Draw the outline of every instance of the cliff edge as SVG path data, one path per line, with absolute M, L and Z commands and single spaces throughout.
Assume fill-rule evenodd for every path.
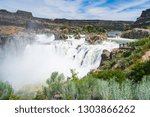
M 150 30 L 150 9 L 148 9 L 144 11 L 143 10 L 141 15 L 138 19 L 137 17 L 137 20 L 133 25 L 134 28 L 149 28 Z

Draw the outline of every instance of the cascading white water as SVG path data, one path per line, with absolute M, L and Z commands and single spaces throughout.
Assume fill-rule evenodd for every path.
M 37 35 L 35 40 L 34 43 L 26 45 L 24 50 L 23 50 L 21 55 L 17 56 L 15 55 L 7 56 L 1 63 L 0 70 L 1 68 L 0 73 L 1 79 L 5 80 L 9 82 L 14 86 L 19 86 L 36 84 L 40 84 L 44 83 L 46 79 L 50 76 L 51 73 L 56 71 L 60 73 L 62 73 L 66 76 L 71 76 L 70 69 L 74 69 L 80 78 L 86 75 L 90 70 L 95 69 L 100 65 L 102 50 L 106 49 L 110 51 L 114 48 L 118 48 L 119 46 L 117 43 L 104 41 L 100 44 L 96 45 L 90 45 L 85 42 L 85 39 L 83 35 L 82 38 L 78 40 L 74 39 L 71 35 L 71 38 L 65 41 L 59 40 L 55 40 L 54 35 L 49 36 L 49 37 L 45 35 Z

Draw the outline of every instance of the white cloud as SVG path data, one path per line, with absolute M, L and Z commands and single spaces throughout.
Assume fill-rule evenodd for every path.
M 121 11 L 125 9 L 132 8 L 130 7 L 135 7 L 143 4 L 149 1 L 150 0 L 132 0 L 132 1 L 125 3 L 120 3 L 122 4 L 118 5 L 118 7 L 117 11 Z
M 65 18 L 75 18 L 80 17 L 78 18 L 83 18 L 82 14 L 80 14 L 79 9 L 80 9 L 80 5 L 82 2 L 82 0 L 70 1 L 69 2 L 64 0 L 53 0 L 55 1 L 49 0 L 44 0 L 46 5 L 47 11 L 50 11 L 52 17 L 55 18 L 60 18 L 58 17 Z
M 150 0 L 132 0 L 132 3 L 131 1 L 129 2 L 124 2 L 126 3 L 121 2 L 119 3 L 118 1 L 117 5 L 112 4 L 112 5 L 110 6 L 114 8 L 112 9 L 107 6 L 99 7 L 91 7 L 88 9 L 86 9 L 86 14 L 88 14 L 94 17 L 91 18 L 94 19 L 98 19 L 113 20 L 128 20 L 126 21 L 132 20 L 136 20 L 137 17 L 139 17 L 143 9 L 138 9 L 138 6 L 137 9 L 129 10 L 125 10 L 127 9 L 141 5 L 148 7 L 150 7 L 150 5 L 147 6 L 147 4 L 144 4 Z
M 68 0 L 25 0 L 27 1 L 19 0 L 12 0 L 14 1 L 6 0 L 1 0 L 0 3 L 0 8 L 5 8 L 11 11 L 17 10 L 18 9 L 25 10 L 33 12 L 33 15 L 37 17 L 56 18 L 60 18 L 79 19 L 99 19 L 118 20 L 136 20 L 136 18 L 140 16 L 141 12 L 147 8 L 150 8 L 150 4 L 146 4 L 146 2 L 150 1 L 150 0 L 133 0 L 127 1 L 123 0 L 119 0 L 115 3 L 114 3 L 107 5 L 107 0 L 94 0 L 87 4 L 83 5 L 83 1 L 85 0 L 72 0 L 74 1 Z M 134 9 L 128 10 L 133 7 L 137 8 L 138 9 Z M 143 6 L 141 8 L 137 7 L 139 6 Z M 105 2 L 105 6 L 103 5 Z
M 98 8 L 91 8 L 86 10 L 87 13 L 90 14 L 97 16 L 99 16 L 109 11 L 108 10 L 107 8 L 100 8 L 96 7 Z

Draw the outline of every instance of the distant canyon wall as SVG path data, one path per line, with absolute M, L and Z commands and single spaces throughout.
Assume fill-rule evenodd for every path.
M 120 21 L 102 20 L 77 20 L 61 19 L 57 19 L 51 20 L 53 19 L 38 18 L 33 16 L 31 12 L 29 12 L 18 10 L 19 11 L 12 13 L 14 12 L 10 12 L 6 10 L 1 9 L 3 10 L 0 10 L 0 26 L 15 26 L 19 26 L 27 28 L 37 29 L 42 28 L 49 28 L 51 26 L 61 26 L 65 25 L 74 26 L 91 25 L 102 27 L 107 30 L 125 30 L 129 29 L 130 25 L 134 23 L 131 21 Z

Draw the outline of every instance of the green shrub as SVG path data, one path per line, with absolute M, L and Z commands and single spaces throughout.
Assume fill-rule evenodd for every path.
M 78 89 L 80 94 L 79 97 L 79 99 L 97 99 L 96 90 L 97 83 L 97 79 L 96 79 L 91 75 L 87 75 L 86 77 L 80 80 L 77 86 L 80 88 Z
M 95 88 L 97 87 L 94 87 L 98 85 L 96 85 L 97 81 L 96 83 L 97 80 L 92 77 L 91 76 L 90 74 L 89 76 L 87 76 L 84 78 L 80 80 L 73 80 L 65 82 L 63 89 L 64 89 L 63 92 L 64 98 L 62 99 L 66 99 L 67 96 L 67 99 L 80 99 L 78 100 L 85 99 L 89 99 L 93 98 L 92 99 L 96 98 Z
M 118 82 L 120 83 L 126 79 L 124 72 L 123 72 L 119 70 L 102 70 L 104 71 L 100 71 L 96 73 L 91 74 L 93 75 L 93 77 L 100 79 L 108 80 L 113 79 Z
M 106 32 L 105 29 L 104 29 L 101 27 L 90 25 L 87 25 L 83 26 L 82 30 L 84 31 L 82 32 L 91 33 L 105 33 Z
M 123 57 L 129 57 L 132 53 L 132 51 L 130 50 L 126 50 L 128 51 L 123 52 Z
M 143 77 L 143 76 L 148 75 L 150 75 L 150 61 L 147 61 L 143 63 L 138 62 L 132 66 L 132 68 L 127 72 L 127 76 L 129 79 L 134 81 L 135 82 L 141 81 Z
M 103 99 L 101 100 L 106 100 L 110 99 L 110 93 L 109 82 L 105 80 L 100 80 L 100 78 L 97 82 L 97 95 L 99 95 L 99 98 Z
M 0 81 L 0 99 L 3 100 L 8 100 L 11 95 L 12 95 L 13 91 L 12 87 L 10 86 L 11 85 L 5 82 Z
M 63 86 L 63 92 L 62 90 L 63 95 L 62 93 L 63 98 L 61 99 L 73 100 L 77 99 L 78 95 L 78 92 L 77 87 L 75 82 L 72 81 L 68 81 L 64 83 Z
M 44 87 L 43 86 L 43 90 L 38 92 L 36 98 L 34 99 L 50 99 L 77 100 L 120 100 L 125 100 L 140 99 L 138 100 L 145 99 L 150 99 L 150 86 L 149 88 L 150 81 L 150 77 L 144 77 L 142 81 L 138 83 L 134 83 L 130 80 L 125 80 L 120 83 L 111 78 L 107 80 L 99 79 L 94 77 L 91 74 L 86 76 L 80 80 L 68 80 L 65 82 L 60 81 L 58 87 L 58 82 L 57 80 L 50 83 L 48 86 Z M 60 74 L 54 73 L 53 73 L 52 77 L 55 76 L 56 80 L 59 75 Z M 59 98 L 55 98 L 56 94 L 59 94 Z M 52 86 L 55 85 L 56 85 L 56 87 Z
M 21 97 L 15 94 L 11 94 L 13 95 L 10 95 L 9 100 L 20 100 L 21 98 Z
M 43 88 L 43 91 L 37 91 L 36 93 L 36 97 L 35 95 L 34 100 L 43 100 L 47 98 L 45 93 L 43 92 L 45 92 Z
M 134 91 L 134 97 L 135 99 L 144 100 L 150 100 L 150 76 L 144 76 L 146 77 L 142 78 L 142 80 L 136 87 Z
M 42 91 L 38 91 L 36 94 L 35 98 L 33 98 L 38 100 L 45 99 L 55 99 L 59 98 L 61 99 L 62 97 L 61 92 L 62 94 L 63 88 L 62 89 L 64 81 L 64 75 L 62 74 L 57 73 L 59 72 L 53 72 L 50 77 L 46 82 L 47 86 L 43 87 Z
M 135 47 L 144 45 L 150 42 L 150 38 L 147 38 L 143 39 L 139 39 L 138 41 L 132 42 L 130 44 L 131 47 Z

